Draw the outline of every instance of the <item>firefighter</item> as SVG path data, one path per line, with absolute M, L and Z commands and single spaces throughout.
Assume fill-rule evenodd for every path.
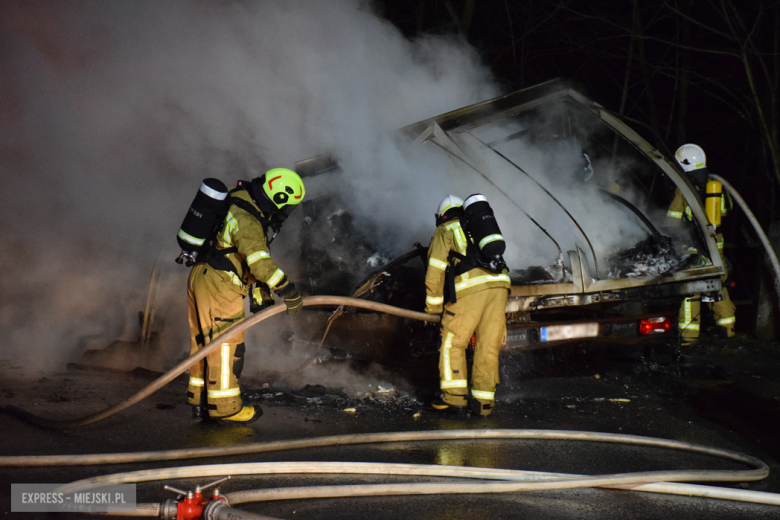
M 207 261 L 195 264 L 191 270 L 188 282 L 188 314 L 191 339 L 191 355 L 245 317 L 243 300 L 250 292 L 250 286 L 257 281 L 260 287 L 276 292 L 286 305 L 288 314 L 302 310 L 302 298 L 293 284 L 270 256 L 267 238 L 269 229 L 277 230 L 293 209 L 303 200 L 305 189 L 302 180 L 294 171 L 283 168 L 275 168 L 249 182 L 242 182 L 230 193 L 228 213 L 216 237 L 215 245 L 206 256 Z M 240 394 L 239 381 L 244 363 L 245 347 L 243 332 L 227 341 L 203 360 L 191 367 L 187 396 L 195 418 L 210 418 L 226 424 L 247 424 L 262 416 L 260 407 L 244 406 Z M 256 300 L 262 300 L 261 290 L 255 289 L 251 296 Z M 251 305 L 253 312 L 259 308 Z
M 728 194 L 723 193 L 722 184 L 713 180 L 708 180 L 709 172 L 706 163 L 706 156 L 702 148 L 694 144 L 684 144 L 675 153 L 676 160 L 688 175 L 699 194 L 704 197 L 708 218 L 716 230 L 717 245 L 723 265 L 727 265 L 723 252 L 724 239 L 719 229 L 721 216 L 725 216 L 732 208 L 732 202 Z M 698 294 L 684 298 L 679 314 L 678 327 L 684 344 L 690 344 L 698 340 L 701 321 L 701 303 L 705 303 L 713 314 L 718 337 L 733 337 L 735 333 L 735 307 L 730 298 L 725 284 L 728 276 L 727 271 L 721 278 L 722 288 L 716 297 Z M 667 223 L 671 225 L 679 225 L 682 220 L 692 221 L 692 211 L 678 188 L 667 213 Z M 698 253 L 695 249 L 689 248 L 689 252 Z
M 436 219 L 437 227 L 428 251 L 428 265 L 426 275 L 426 313 L 441 314 L 441 340 L 439 365 L 441 396 L 431 403 L 435 410 L 459 409 L 464 411 L 468 406 L 473 413 L 484 416 L 491 414 L 494 404 L 495 388 L 499 381 L 498 358 L 500 349 L 506 340 L 506 321 L 505 310 L 510 282 L 506 269 L 497 274 L 479 266 L 457 275 L 457 266 L 462 260 L 452 255 L 456 252 L 462 259 L 467 254 L 468 238 L 461 225 L 461 219 L 464 215 L 463 200 L 450 194 L 439 204 Z M 470 387 L 467 370 L 466 351 L 474 332 L 476 339 Z M 445 286 L 456 293 L 445 295 Z M 453 283 L 444 283 L 450 275 Z

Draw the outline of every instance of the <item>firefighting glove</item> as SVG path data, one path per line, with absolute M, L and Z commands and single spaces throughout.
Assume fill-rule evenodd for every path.
M 253 314 L 261 311 L 275 304 L 267 285 L 258 282 L 252 292 L 250 303 L 250 310 Z
M 294 283 L 290 282 L 277 293 L 283 299 L 285 304 L 287 307 L 287 314 L 294 314 L 300 312 L 303 308 L 302 301 L 302 297 L 295 288 Z

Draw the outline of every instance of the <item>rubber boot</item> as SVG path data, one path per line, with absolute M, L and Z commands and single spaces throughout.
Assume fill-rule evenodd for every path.
M 453 405 L 444 401 L 442 398 L 436 398 L 431 402 L 431 406 L 434 411 L 441 412 L 454 413 L 458 413 L 467 409 L 467 406 L 461 406 Z
M 246 425 L 256 420 L 262 416 L 263 412 L 261 408 L 252 406 L 243 406 L 239 412 L 230 416 L 217 418 L 217 421 L 222 424 L 241 425 Z
M 471 413 L 481 416 L 487 416 L 491 414 L 493 410 L 493 403 L 489 403 L 487 404 L 483 403 L 473 398 L 469 398 L 469 406 Z
M 722 326 L 716 325 L 715 330 L 717 337 L 725 339 L 730 338 L 735 336 L 734 326 L 732 325 L 726 326 Z
M 199 419 L 204 421 L 208 421 L 210 419 L 207 411 L 206 400 L 206 392 L 205 390 L 200 393 L 200 405 L 192 405 L 192 415 L 193 419 Z

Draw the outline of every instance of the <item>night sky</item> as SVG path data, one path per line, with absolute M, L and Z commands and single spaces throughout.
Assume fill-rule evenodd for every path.
M 697 143 L 706 151 L 710 171 L 726 178 L 745 200 L 767 233 L 780 216 L 778 201 L 780 183 L 780 1 L 719 1 L 671 0 L 652 2 L 603 0 L 517 1 L 431 0 L 379 0 L 382 13 L 412 39 L 426 33 L 448 34 L 475 47 L 507 93 L 558 77 L 570 82 L 574 88 L 615 114 L 670 158 L 678 147 L 687 142 Z M 751 331 L 760 284 L 772 284 L 757 237 L 746 216 L 739 209 L 721 223 L 726 242 L 725 254 L 732 266 L 730 277 L 732 299 L 738 304 L 740 330 Z
M 778 144 L 780 73 L 780 1 L 722 1 L 695 2 L 691 0 L 649 2 L 602 0 L 522 1 L 422 0 L 382 0 L 383 14 L 411 38 L 430 32 L 459 36 L 475 47 L 507 91 L 521 89 L 556 77 L 571 81 L 576 88 L 614 113 L 670 157 L 685 141 L 701 145 L 707 154 L 709 169 L 730 181 L 742 194 L 765 227 L 778 219 L 777 191 L 780 186 L 780 165 L 772 158 L 768 143 Z M 751 67 L 755 93 L 750 88 L 745 63 Z M 758 106 L 762 109 L 766 127 L 760 121 Z

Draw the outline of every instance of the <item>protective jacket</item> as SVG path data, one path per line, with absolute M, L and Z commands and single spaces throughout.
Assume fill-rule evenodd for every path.
M 217 258 L 220 252 L 233 251 L 223 256 L 234 266 L 232 270 L 226 265 L 221 266 L 228 269 L 219 271 L 225 281 L 231 283 L 236 291 L 246 296 L 252 283 L 259 281 L 265 284 L 272 290 L 278 292 L 288 284 L 289 280 L 270 256 L 265 230 L 261 221 L 234 202 L 230 207 L 221 231 L 217 237 Z M 231 197 L 242 201 L 263 218 L 268 219 L 253 201 L 245 189 L 231 193 Z M 212 266 L 219 266 L 212 260 Z
M 670 223 L 680 222 L 684 215 L 689 222 L 693 220 L 691 209 L 684 197 L 682 193 L 679 189 L 675 189 L 675 194 L 667 212 L 667 218 L 670 219 Z M 725 192 L 721 200 L 721 216 L 726 216 L 733 207 L 733 202 L 728 192 Z M 721 247 L 720 242 L 718 247 Z
M 702 298 L 700 294 L 688 297 L 683 300 L 679 313 L 678 328 L 684 341 L 689 342 L 698 339 L 700 333 L 701 317 L 701 306 Z M 733 337 L 735 333 L 735 306 L 731 300 L 727 289 L 724 284 L 717 297 L 717 301 L 707 302 L 707 307 L 711 310 L 720 334 L 727 337 Z M 693 220 L 691 209 L 680 190 L 676 188 L 674 197 L 667 211 L 667 222 L 673 225 L 679 225 L 684 218 L 689 222 Z M 733 207 L 733 202 L 730 196 L 726 191 L 721 200 L 721 216 L 726 216 Z M 727 265 L 723 252 L 724 240 L 722 233 L 718 232 L 716 236 L 717 246 L 723 265 Z M 728 272 L 721 276 L 722 285 L 727 281 Z
M 220 334 L 244 318 L 243 298 L 248 294 L 250 285 L 256 281 L 261 281 L 277 292 L 289 284 L 289 280 L 270 256 L 263 224 L 257 217 L 268 220 L 245 190 L 231 191 L 231 204 L 223 226 L 217 237 L 216 250 L 207 256 L 207 261 L 198 263 L 192 267 L 188 283 L 188 315 L 191 337 L 191 356 Z M 244 334 L 242 333 L 222 344 L 204 360 L 191 367 L 188 389 L 188 403 L 195 405 L 202 405 L 202 391 L 206 391 L 206 407 L 211 417 L 225 417 L 240 412 L 242 405 L 238 380 L 242 371 L 244 359 Z
M 481 268 L 475 268 L 455 277 L 454 287 L 458 302 L 444 302 L 445 274 L 448 267 L 453 268 L 461 261 L 450 255 L 451 250 L 466 256 L 468 241 L 459 221 L 456 217 L 440 225 L 433 236 L 428 253 L 428 266 L 426 276 L 426 313 L 442 313 L 439 369 L 442 398 L 446 403 L 456 406 L 467 406 L 470 388 L 471 399 L 478 404 L 481 415 L 488 415 L 492 410 L 496 385 L 499 381 L 498 359 L 501 346 L 506 343 L 506 324 L 505 307 L 511 282 L 506 271 L 496 274 Z M 471 380 L 469 384 L 466 350 L 475 332 L 476 338 Z

